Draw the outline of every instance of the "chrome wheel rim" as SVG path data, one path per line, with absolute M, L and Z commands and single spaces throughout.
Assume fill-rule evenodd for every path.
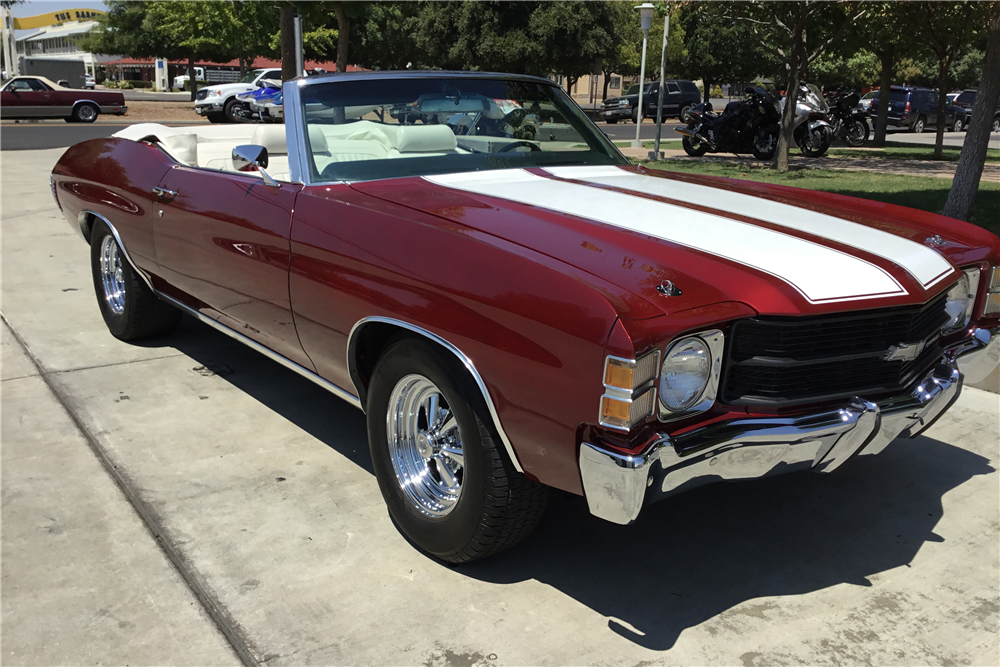
M 94 119 L 97 116 L 92 106 L 84 105 L 79 109 L 78 114 L 81 119 L 87 121 Z
M 114 238 L 110 235 L 103 238 L 100 254 L 100 270 L 104 294 L 104 298 L 112 312 L 119 315 L 123 313 L 125 300 L 125 288 L 121 254 Z
M 444 517 L 453 510 L 461 495 L 464 479 L 464 453 L 460 431 L 452 410 L 440 389 L 424 376 L 415 374 L 403 377 L 391 392 L 387 414 L 387 435 L 390 459 L 398 482 L 404 495 L 417 510 L 430 517 Z

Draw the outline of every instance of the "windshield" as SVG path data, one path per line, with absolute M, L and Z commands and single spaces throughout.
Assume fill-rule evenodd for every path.
M 263 70 L 254 70 L 249 72 L 240 79 L 237 83 L 251 83 L 260 75 Z
M 865 99 L 865 100 L 874 98 L 877 93 L 877 91 L 871 91 L 867 93 L 860 99 Z
M 517 80 L 434 77 L 393 78 L 361 78 L 304 86 L 300 93 L 313 181 L 351 181 L 496 169 L 565 165 L 604 165 L 628 163 L 600 131 L 560 89 L 547 83 Z

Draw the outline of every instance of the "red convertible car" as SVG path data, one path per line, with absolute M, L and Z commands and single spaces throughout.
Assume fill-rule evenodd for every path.
M 87 90 L 77 90 L 66 88 L 40 76 L 18 76 L 5 83 L 0 90 L 0 116 L 4 119 L 36 119 L 63 118 L 68 122 L 93 123 L 102 114 L 124 115 L 127 111 L 123 94 L 119 92 Z
M 185 312 L 278 361 L 366 412 L 373 467 L 390 514 L 414 544 L 443 560 L 460 563 L 494 553 L 524 538 L 541 516 L 548 486 L 584 495 L 594 516 L 630 524 L 648 503 L 707 482 L 745 479 L 803 469 L 829 473 L 853 458 L 878 453 L 898 436 L 916 437 L 954 403 L 964 382 L 980 380 L 1000 363 L 1000 239 L 979 227 L 908 208 L 794 188 L 672 173 L 631 165 L 556 84 L 541 78 L 500 74 L 411 71 L 319 76 L 284 83 L 285 125 L 171 128 L 147 124 L 70 147 L 52 171 L 52 191 L 63 213 L 90 244 L 96 298 L 111 334 L 125 341 L 168 333 Z

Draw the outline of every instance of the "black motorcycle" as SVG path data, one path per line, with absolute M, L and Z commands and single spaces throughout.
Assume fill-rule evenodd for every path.
M 780 107 L 773 96 L 762 88 L 746 88 L 744 99 L 728 103 L 722 114 L 715 114 L 710 103 L 698 104 L 686 113 L 683 120 L 688 123 L 687 128 L 680 128 L 675 131 L 683 136 L 682 145 L 688 156 L 699 157 L 708 152 L 715 153 L 753 154 L 758 160 L 767 161 L 774 157 L 780 132 Z
M 859 93 L 851 88 L 841 88 L 833 93 L 828 100 L 834 136 L 853 148 L 861 146 L 869 139 L 870 130 L 867 112 L 857 108 L 860 98 Z

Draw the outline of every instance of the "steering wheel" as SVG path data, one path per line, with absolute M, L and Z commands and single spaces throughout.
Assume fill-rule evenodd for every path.
M 540 152 L 541 148 L 537 145 L 528 141 L 519 140 L 508 144 L 496 152 L 499 153 L 497 154 L 508 152 L 519 146 L 526 146 L 530 148 L 532 152 Z

